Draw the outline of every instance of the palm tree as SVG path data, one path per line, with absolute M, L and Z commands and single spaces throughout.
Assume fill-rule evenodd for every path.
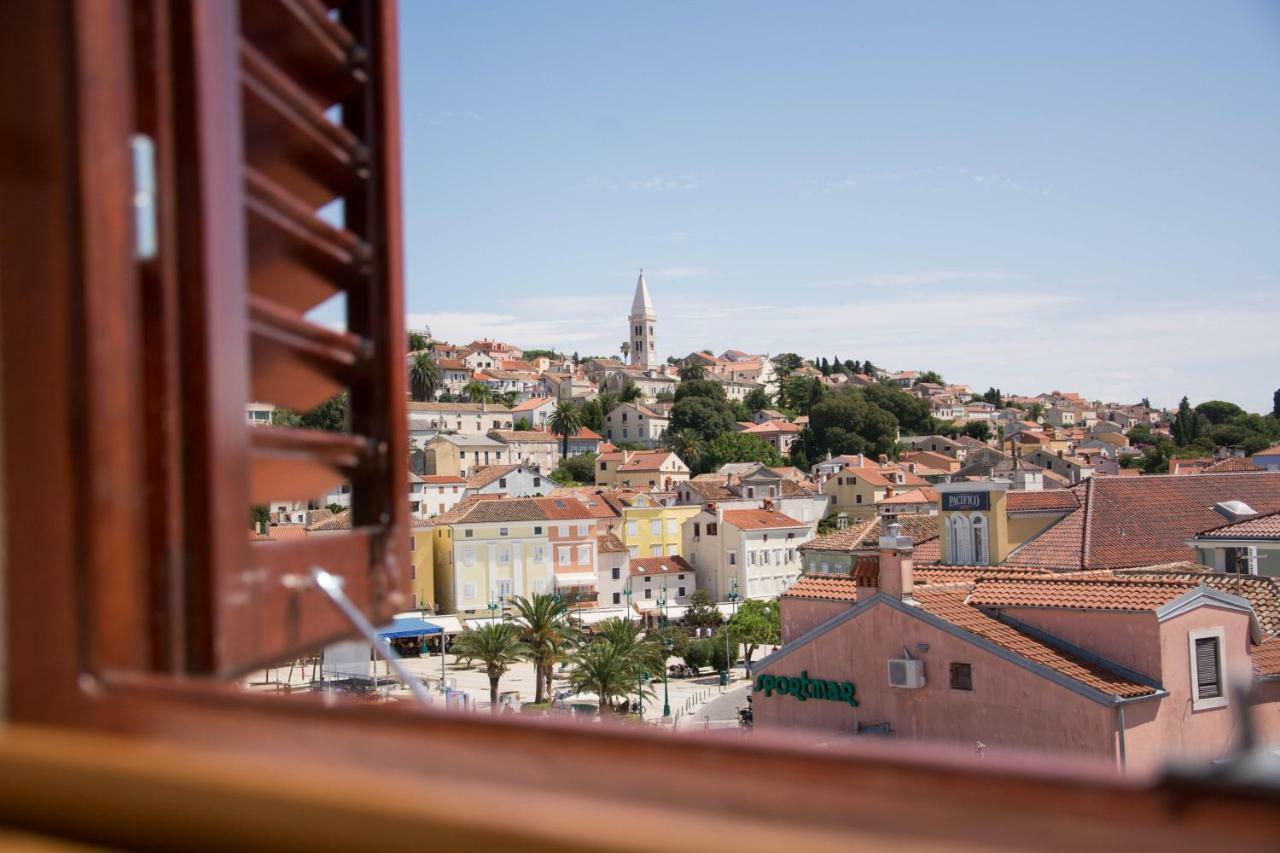
M 493 622 L 477 628 L 469 628 L 456 636 L 451 646 L 458 656 L 482 662 L 486 669 L 490 685 L 491 713 L 498 713 L 499 681 L 514 663 L 529 657 L 529 647 L 521 641 L 518 628 L 512 624 Z
M 635 684 L 640 671 L 635 664 L 634 658 L 624 649 L 607 640 L 597 639 L 581 647 L 573 657 L 574 667 L 570 674 L 570 686 L 576 692 L 593 692 L 599 699 L 598 712 L 603 714 L 606 706 L 616 707 L 618 700 L 627 697 Z M 645 684 L 641 689 L 648 693 L 652 693 Z
M 492 399 L 492 392 L 488 385 L 478 380 L 472 380 L 466 384 L 463 390 L 470 402 L 490 402 Z
M 622 352 L 623 356 L 624 362 L 629 354 L 631 348 L 629 342 L 623 342 L 620 347 L 620 351 Z
M 666 661 L 666 650 L 659 641 L 646 635 L 639 624 L 629 619 L 612 617 L 598 623 L 595 627 L 597 641 L 609 642 L 616 647 L 638 672 L 661 673 Z
M 682 459 L 691 470 L 696 470 L 702 461 L 703 451 L 703 445 L 701 437 L 695 429 L 685 428 L 669 436 L 667 443 L 669 449 Z
M 552 669 L 555 663 L 563 659 L 566 651 L 577 638 L 569 620 L 570 609 L 568 603 L 555 594 L 536 593 L 530 598 L 518 596 L 511 600 L 517 614 L 515 624 L 535 666 L 536 676 L 536 689 L 535 702 L 543 703 L 550 688 Z
M 419 351 L 412 356 L 409 376 L 412 400 L 416 402 L 423 402 L 431 400 L 440 386 L 441 376 L 440 369 L 428 351 Z
M 557 404 L 548 421 L 549 426 L 552 433 L 561 437 L 562 447 L 562 458 L 568 458 L 568 444 L 569 438 L 578 433 L 582 427 L 583 423 L 581 411 L 574 403 L 567 401 L 562 401 Z

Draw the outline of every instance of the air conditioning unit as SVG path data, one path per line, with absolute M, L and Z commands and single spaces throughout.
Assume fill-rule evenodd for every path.
M 923 661 L 914 659 L 889 659 L 888 664 L 889 683 L 891 687 L 910 689 L 922 688 L 925 683 Z

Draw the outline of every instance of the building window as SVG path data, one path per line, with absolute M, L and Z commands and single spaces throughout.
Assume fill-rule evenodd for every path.
M 644 595 L 645 599 L 652 599 L 652 588 L 646 587 L 644 591 Z
M 707 524 L 707 536 L 716 536 L 718 532 L 718 523 L 712 522 Z
M 410 566 L 410 580 L 416 580 L 416 565 L 412 564 Z
M 498 560 L 499 564 L 507 564 L 510 562 L 511 554 L 510 548 L 504 547 L 498 551 Z
M 662 556 L 662 545 L 650 545 L 650 556 Z
M 727 553 L 729 565 L 736 565 L 736 551 L 728 551 Z
M 534 477 L 533 484 L 535 488 L 541 488 L 541 477 Z
M 695 522 L 693 526 L 693 534 L 695 538 L 700 537 L 701 533 L 701 523 Z
M 540 546 L 535 546 L 533 553 L 533 562 L 543 562 L 545 558 L 544 549 Z
M 534 535 L 542 535 L 544 529 L 540 526 L 533 527 Z
M 558 547 L 558 562 L 562 565 L 568 565 L 570 562 L 570 557 L 571 555 L 570 548 L 566 546 Z
M 542 594 L 546 588 L 546 581 L 542 578 L 538 578 L 533 581 L 533 592 L 536 594 Z
M 611 571 L 611 578 L 614 580 L 620 580 L 620 567 L 613 567 Z
M 590 545 L 578 545 L 577 561 L 579 565 L 588 565 L 590 562 Z
M 972 519 L 974 550 L 974 558 L 973 562 L 979 565 L 988 565 L 988 536 L 985 516 L 975 514 Z
M 861 494 L 857 494 L 856 496 L 855 494 L 855 503 L 860 505 L 863 501 L 863 497 Z
M 638 531 L 638 525 L 636 521 L 629 521 L 627 524 L 627 530 L 628 536 L 633 537 L 637 535 Z
M 476 598 L 476 583 L 466 583 L 463 587 L 463 594 L 464 600 L 472 600 Z
M 973 691 L 972 680 L 971 664 L 965 663 L 952 662 L 950 665 L 950 687 L 954 690 Z
M 464 538 L 472 538 L 475 531 L 468 529 L 464 531 Z
M 676 519 L 672 518 L 667 520 L 667 530 L 668 534 L 675 534 L 677 531 L 677 523 Z
M 509 528 L 503 527 L 499 529 L 499 533 L 501 537 L 506 537 L 509 533 Z
M 1192 690 L 1192 711 L 1222 707 L 1227 704 L 1223 650 L 1224 631 L 1220 628 L 1190 632 L 1189 637 Z
M 631 546 L 627 549 L 631 558 L 635 558 L 638 557 L 638 546 Z
M 650 525 L 651 531 L 651 535 L 660 536 L 662 531 L 661 526 L 661 520 L 652 520 Z
M 498 586 L 498 593 L 499 599 L 504 599 L 512 597 L 512 581 L 509 579 L 500 579 Z
M 416 551 L 416 541 L 411 535 L 409 546 L 410 544 L 409 550 L 412 552 Z
M 612 595 L 612 604 L 616 605 L 620 604 L 621 594 L 615 591 Z
M 686 588 L 682 586 L 678 588 L 678 596 L 682 597 L 686 595 Z
M 473 566 L 475 563 L 475 551 L 471 547 L 463 550 L 463 562 L 464 566 Z
M 499 483 L 500 488 L 504 489 L 507 488 L 507 478 L 500 478 Z

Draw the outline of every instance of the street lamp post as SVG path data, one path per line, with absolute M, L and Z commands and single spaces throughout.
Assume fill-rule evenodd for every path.
M 663 666 L 664 700 L 663 715 L 664 720 L 670 719 L 671 715 L 671 711 L 669 702 L 668 681 L 668 671 L 667 658 L 669 658 L 673 645 L 671 638 L 667 637 L 662 641 L 666 652 L 666 657 L 664 657 Z
M 725 635 L 726 667 L 726 674 L 730 673 L 732 663 L 729 651 L 729 624 L 734 616 L 736 616 L 736 603 L 739 597 L 737 581 L 736 577 L 731 579 L 731 588 L 728 597 L 731 606 L 732 614 L 724 629 Z

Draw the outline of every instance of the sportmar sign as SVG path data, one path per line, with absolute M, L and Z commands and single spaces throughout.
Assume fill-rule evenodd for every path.
M 798 676 L 758 675 L 754 685 L 754 691 L 763 691 L 766 696 L 771 696 L 775 691 L 780 695 L 789 695 L 803 702 L 810 698 L 815 699 L 844 702 L 853 707 L 858 707 L 859 703 L 855 696 L 855 687 L 853 683 L 828 681 L 809 678 L 806 670 Z

